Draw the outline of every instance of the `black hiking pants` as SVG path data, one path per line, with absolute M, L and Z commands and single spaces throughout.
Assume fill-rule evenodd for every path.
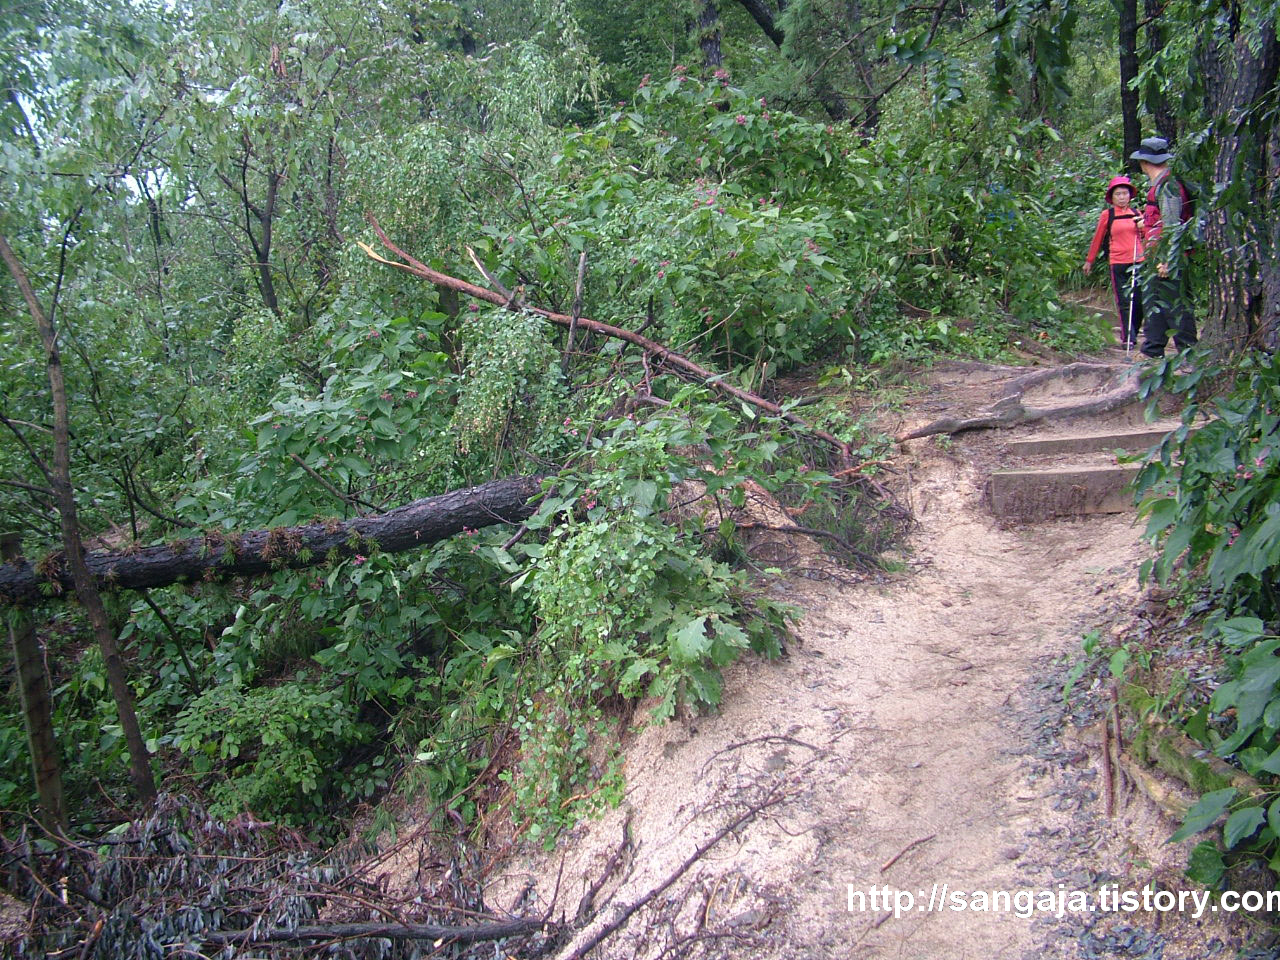
M 1139 333 L 1142 328 L 1144 317 L 1143 297 L 1141 287 L 1137 282 L 1138 264 L 1110 264 L 1110 270 L 1123 344 L 1126 348 L 1137 347 Z
M 1146 322 L 1141 350 L 1145 356 L 1162 359 L 1171 334 L 1179 352 L 1197 343 L 1196 326 L 1190 303 L 1190 291 L 1185 272 L 1160 278 L 1153 269 L 1145 276 L 1144 297 L 1146 308 Z

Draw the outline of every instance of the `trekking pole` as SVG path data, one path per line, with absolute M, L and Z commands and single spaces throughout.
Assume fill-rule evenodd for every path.
M 1130 359 L 1131 351 L 1136 335 L 1133 328 L 1138 270 L 1138 264 L 1137 257 L 1139 245 L 1139 239 L 1136 220 L 1134 226 L 1134 246 L 1133 261 L 1131 265 L 1131 282 L 1129 312 L 1125 332 L 1126 360 Z

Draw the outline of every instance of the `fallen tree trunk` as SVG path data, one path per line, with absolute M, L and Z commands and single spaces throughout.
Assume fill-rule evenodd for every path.
M 529 475 L 500 480 L 415 501 L 377 516 L 237 533 L 212 532 L 200 537 L 130 550 L 86 553 L 85 562 L 100 590 L 158 588 L 180 582 L 217 581 L 265 573 L 282 568 L 300 568 L 377 551 L 393 553 L 427 546 L 469 529 L 522 521 L 534 514 L 541 478 Z M 74 585 L 64 557 L 56 555 L 34 565 L 24 558 L 0 565 L 0 604 L 28 605 L 44 599 L 63 598 Z
M 444 274 L 425 265 L 398 247 L 390 240 L 372 215 L 366 217 L 383 245 L 406 262 L 400 263 L 380 257 L 367 244 L 358 244 L 371 259 L 427 280 L 439 287 L 451 290 L 513 310 L 533 313 L 559 325 L 598 333 L 636 345 L 675 372 L 796 425 L 835 447 L 846 464 L 852 464 L 852 456 L 849 446 L 831 433 L 814 427 L 801 417 L 762 397 L 728 382 L 724 374 L 711 371 L 660 343 L 633 331 L 579 316 L 562 314 L 527 304 L 508 291 L 495 291 Z

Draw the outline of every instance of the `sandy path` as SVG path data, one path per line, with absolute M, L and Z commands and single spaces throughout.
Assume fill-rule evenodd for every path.
M 489 891 L 492 905 L 513 908 L 517 891 L 534 884 L 533 902 L 546 906 L 561 876 L 554 914 L 573 916 L 584 890 L 600 876 L 629 819 L 635 849 L 599 899 L 611 898 L 596 926 L 667 879 L 692 851 L 771 787 L 781 783 L 790 798 L 723 841 L 601 948 L 597 956 L 861 957 L 962 958 L 1021 957 L 1041 954 L 1046 925 L 1002 913 L 914 911 L 900 918 L 849 907 L 849 892 L 893 887 L 927 901 L 935 884 L 964 892 L 1051 887 L 1072 875 L 1060 867 L 1064 842 L 1080 820 L 1052 781 L 1097 776 L 1080 753 L 1078 772 L 1059 750 L 1042 750 L 1045 734 L 1027 714 L 1058 698 L 1045 684 L 1105 604 L 1122 606 L 1138 597 L 1139 529 L 1127 515 L 1001 528 L 981 502 L 984 477 L 962 445 L 946 455 L 930 441 L 918 441 L 898 466 L 913 475 L 911 498 L 921 526 L 912 539 L 910 571 L 881 582 L 848 587 L 803 581 L 784 584 L 779 590 L 805 609 L 797 643 L 781 663 L 740 663 L 728 673 L 722 714 L 643 730 L 626 746 L 628 794 L 621 808 L 576 830 L 553 854 L 518 865 Z M 1096 794 L 1082 787 L 1073 803 L 1096 801 Z M 971 440 L 988 452 L 995 440 Z

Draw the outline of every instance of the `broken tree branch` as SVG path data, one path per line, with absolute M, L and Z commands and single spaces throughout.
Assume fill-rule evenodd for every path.
M 587 262 L 587 254 L 584 249 L 580 254 L 574 300 L 566 340 L 564 355 L 561 364 L 561 375 L 567 375 L 570 358 L 573 348 L 578 323 L 581 317 L 583 296 Z
M 345 494 L 340 491 L 314 469 L 306 463 L 305 459 L 295 453 L 291 453 L 290 458 L 300 466 L 328 492 L 349 506 L 364 507 L 376 511 L 378 507 L 356 496 Z
M 880 866 L 880 872 L 883 873 L 891 867 L 903 856 L 911 850 L 934 839 L 937 834 L 930 834 L 930 835 L 913 840 L 904 847 L 897 853 Z
M 802 536 L 824 538 L 835 542 L 847 553 L 871 567 L 880 567 L 880 562 L 876 558 L 856 548 L 844 538 L 835 533 L 815 528 L 796 525 L 780 525 L 750 521 L 744 521 L 735 523 L 736 528 L 745 530 L 756 529 Z
M 629 330 L 579 316 L 575 327 L 634 344 L 652 355 L 674 372 L 706 385 L 724 394 L 792 423 L 835 447 L 845 462 L 852 463 L 850 446 L 831 433 L 814 427 L 801 417 L 762 397 L 728 382 L 723 374 L 713 372 L 660 343 Z M 381 257 L 366 244 L 358 242 L 362 250 L 374 261 L 402 270 L 432 283 L 505 308 L 526 310 L 566 328 L 574 324 L 572 316 L 521 303 L 515 295 L 481 287 L 436 271 L 412 257 L 393 243 L 371 213 L 365 217 L 384 246 L 405 262 L 397 262 Z M 500 286 L 482 269 L 482 273 L 496 286 Z
M 601 890 L 611 879 L 622 862 L 634 852 L 634 842 L 631 831 L 632 811 L 628 811 L 623 823 L 621 843 L 609 858 L 600 875 L 589 887 L 581 899 L 575 914 L 575 925 L 581 926 L 589 922 L 595 915 L 595 901 Z

